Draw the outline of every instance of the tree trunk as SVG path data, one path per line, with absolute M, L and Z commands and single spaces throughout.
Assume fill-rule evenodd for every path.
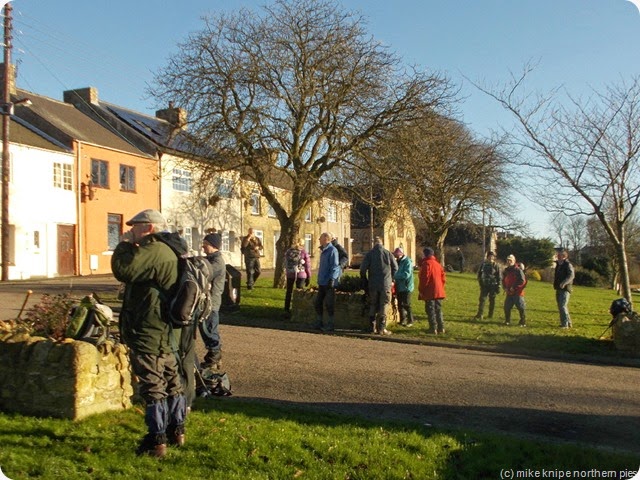
M 628 266 L 627 255 L 625 245 L 625 241 L 624 239 L 616 245 L 616 253 L 618 258 L 619 270 L 619 276 L 621 292 L 620 292 L 622 296 L 628 300 L 630 304 L 633 304 L 632 301 L 630 278 Z
M 276 243 L 276 260 L 275 265 L 273 287 L 276 288 L 284 288 L 286 281 L 284 267 L 284 255 L 287 249 L 288 249 L 298 240 L 300 228 L 300 223 L 295 221 L 290 217 L 285 220 L 281 220 L 280 223 L 281 231 L 280 236 Z

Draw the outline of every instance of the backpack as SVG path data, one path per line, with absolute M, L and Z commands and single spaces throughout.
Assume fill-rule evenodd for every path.
M 178 255 L 178 280 L 169 297 L 165 299 L 168 315 L 172 325 L 177 328 L 199 323 L 208 318 L 212 310 L 211 287 L 211 271 L 209 261 L 204 257 L 182 257 Z
M 334 245 L 338 251 L 339 265 L 342 270 L 346 269 L 349 263 L 349 258 L 348 254 L 342 245 L 335 241 Z
M 113 321 L 113 313 L 111 308 L 103 303 L 98 299 L 96 294 L 86 295 L 77 305 L 72 307 L 69 314 L 69 322 L 65 333 L 65 337 L 73 339 L 87 341 L 96 345 L 100 345 L 108 339 L 110 327 Z
M 614 317 L 622 313 L 631 313 L 632 309 L 630 304 L 626 298 L 620 298 L 615 300 L 611 303 L 610 310 L 611 315 Z
M 301 250 L 295 248 L 291 248 L 285 252 L 285 269 L 287 273 L 296 273 L 300 272 L 304 270 L 304 265 L 305 261 L 302 259 Z
M 219 396 L 228 396 L 232 395 L 229 378 L 227 373 L 216 373 L 208 369 L 202 369 L 196 368 L 197 375 L 196 386 L 196 395 L 199 397 L 207 397 L 212 395 Z
M 494 270 L 494 266 L 492 263 L 484 262 L 481 268 L 481 274 L 480 276 L 482 285 L 487 287 L 492 286 L 496 286 L 498 283 L 495 276 Z

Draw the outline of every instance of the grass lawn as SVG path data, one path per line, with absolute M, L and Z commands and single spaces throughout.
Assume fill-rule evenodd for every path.
M 127 411 L 97 415 L 78 422 L 53 419 L 42 419 L 0 413 L 0 469 L 12 480 L 32 478 L 54 479 L 463 479 L 534 478 L 574 478 L 630 478 L 640 465 L 640 457 L 564 444 L 550 444 L 497 435 L 455 430 L 434 429 L 427 425 L 392 422 L 381 423 L 247 401 L 233 397 L 198 399 L 188 422 L 188 443 L 180 450 L 174 449 L 162 460 L 136 457 L 132 450 L 144 433 L 143 410 L 139 406 Z M 612 360 L 621 357 L 609 341 L 599 339 L 609 322 L 608 304 L 617 297 L 612 291 L 576 287 L 570 305 L 574 329 L 560 330 L 553 289 L 549 284 L 531 281 L 527 288 L 528 328 L 502 326 L 501 295 L 494 320 L 480 323 L 471 320 L 476 311 L 478 288 L 474 275 L 448 274 L 447 293 L 444 309 L 447 334 L 436 337 L 427 334 L 423 302 L 413 299 L 418 322 L 412 329 L 391 325 L 395 337 L 406 337 L 414 340 L 517 349 L 534 353 L 562 355 L 594 355 Z M 303 328 L 283 319 L 284 290 L 270 288 L 271 279 L 260 279 L 256 288 L 249 292 L 242 289 L 242 306 L 239 312 L 221 317 L 224 323 L 281 328 Z
M 620 297 L 612 290 L 575 286 L 569 304 L 573 328 L 565 330 L 559 328 L 560 323 L 555 300 L 555 292 L 551 284 L 530 280 L 526 288 L 527 328 L 518 327 L 518 312 L 513 308 L 511 326 L 504 325 L 504 293 L 496 297 L 496 306 L 493 320 L 473 321 L 477 310 L 479 289 L 476 277 L 472 274 L 448 273 L 446 285 L 447 298 L 443 303 L 446 334 L 437 336 L 427 334 L 428 327 L 423 302 L 417 299 L 417 291 L 412 296 L 412 305 L 417 321 L 410 329 L 389 322 L 394 335 L 413 340 L 499 348 L 503 350 L 535 354 L 600 356 L 612 359 L 631 357 L 616 350 L 611 339 L 611 329 L 607 329 L 610 321 L 609 307 L 612 301 Z M 283 320 L 284 289 L 271 289 L 272 279 L 259 279 L 257 288 L 250 291 L 242 290 L 241 312 L 222 316 L 222 323 L 280 328 L 297 328 L 304 327 Z M 488 312 L 488 300 L 485 305 L 485 318 Z M 348 271 L 347 275 L 357 275 L 355 271 Z

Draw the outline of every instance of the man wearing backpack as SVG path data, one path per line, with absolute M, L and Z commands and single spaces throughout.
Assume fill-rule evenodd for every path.
M 492 320 L 495 307 L 495 299 L 500 290 L 500 284 L 501 280 L 500 269 L 498 265 L 495 261 L 495 256 L 494 252 L 490 251 L 486 255 L 486 259 L 481 265 L 477 273 L 477 277 L 480 288 L 480 292 L 478 310 L 474 320 L 479 321 L 483 320 L 484 306 L 487 296 L 489 299 L 489 305 L 488 318 Z
M 516 259 L 514 255 L 509 255 L 506 260 L 507 262 L 507 267 L 504 271 L 502 283 L 506 296 L 504 304 L 505 325 L 510 325 L 511 310 L 515 306 L 519 313 L 520 319 L 519 325 L 526 328 L 526 306 L 524 296 L 524 291 L 527 281 L 524 271 L 516 263 Z
M 208 318 L 203 322 L 199 326 L 202 338 L 207 351 L 200 368 L 211 368 L 216 366 L 220 367 L 221 357 L 221 342 L 219 332 L 219 311 L 222 301 L 222 297 L 226 276 L 226 265 L 220 250 L 222 243 L 222 238 L 220 234 L 216 233 L 210 233 L 204 237 L 202 247 L 207 259 L 211 265 L 211 312 Z
M 148 431 L 135 453 L 146 454 L 162 458 L 166 453 L 167 443 L 182 446 L 185 440 L 186 401 L 180 370 L 176 342 L 172 340 L 172 328 L 168 319 L 164 317 L 163 300 L 173 288 L 178 279 L 178 258 L 168 243 L 179 249 L 184 249 L 184 242 L 178 235 L 167 232 L 166 220 L 158 210 L 149 209 L 140 212 L 126 223 L 132 228 L 124 234 L 122 240 L 115 248 L 111 261 L 114 277 L 125 284 L 122 308 L 119 318 L 121 340 L 128 346 L 132 370 L 138 379 L 139 393 L 146 402 L 145 421 Z
M 310 258 L 304 247 L 304 245 L 301 239 L 297 239 L 295 243 L 285 253 L 285 263 L 286 285 L 285 303 L 284 308 L 286 318 L 290 318 L 291 314 L 290 310 L 293 287 L 300 289 L 304 286 L 309 286 L 311 277 Z

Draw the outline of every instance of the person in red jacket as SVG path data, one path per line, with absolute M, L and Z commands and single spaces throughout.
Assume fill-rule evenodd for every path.
M 519 325 L 526 328 L 526 306 L 524 296 L 524 291 L 527 281 L 523 269 L 516 264 L 516 259 L 514 255 L 509 255 L 506 260 L 507 262 L 507 268 L 504 270 L 502 282 L 506 296 L 504 304 L 505 321 L 505 325 L 510 325 L 511 310 L 515 306 L 519 313 L 520 317 Z
M 444 270 L 435 257 L 433 249 L 426 247 L 423 251 L 424 257 L 421 262 L 419 273 L 419 299 L 425 301 L 425 310 L 427 314 L 430 327 L 429 333 L 438 334 L 444 334 L 445 332 L 441 302 L 446 296 L 444 287 L 446 279 Z

